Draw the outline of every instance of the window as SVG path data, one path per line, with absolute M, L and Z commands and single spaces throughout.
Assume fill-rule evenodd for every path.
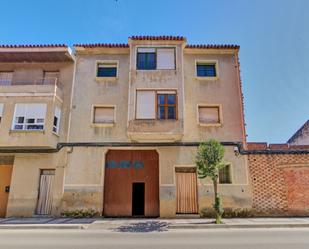
M 12 84 L 13 74 L 13 72 L 0 72 L 0 86 L 7 86 Z
M 196 73 L 197 77 L 208 77 L 213 78 L 217 77 L 217 63 L 215 62 L 197 62 L 196 65 Z
M 176 94 L 166 93 L 159 93 L 158 91 L 157 98 L 157 118 L 160 119 L 176 119 Z
M 110 61 L 111 62 L 105 61 L 101 61 L 103 62 L 97 62 L 97 72 L 96 77 L 99 78 L 113 78 L 117 77 L 117 74 L 118 62 Z
M 218 105 L 210 105 L 208 106 L 198 106 L 198 121 L 200 125 L 220 125 L 222 122 L 221 117 L 220 106 Z
M 137 57 L 137 69 L 147 70 L 156 69 L 156 49 L 152 48 L 138 48 Z
M 44 129 L 44 125 L 46 112 L 46 104 L 16 104 L 15 107 L 14 117 L 13 122 L 12 129 L 15 130 L 42 130 Z
M 4 104 L 2 103 L 0 103 L 0 122 L 1 124 L 1 120 L 3 115 L 3 110 Z
M 115 123 L 115 107 L 111 106 L 94 106 L 93 113 L 93 124 L 107 124 L 111 125 Z
M 229 165 L 227 165 L 225 166 L 219 170 L 219 183 L 222 184 L 230 184 L 232 183 L 231 178 L 231 174 L 230 170 L 231 166 Z
M 58 107 L 56 107 L 55 110 L 53 122 L 53 132 L 57 133 L 57 134 L 59 133 L 60 123 L 61 113 L 61 109 Z
M 169 91 L 147 90 L 138 90 L 136 98 L 136 119 L 157 119 L 161 120 L 166 119 L 176 119 L 177 101 L 177 96 L 175 91 Z
M 59 77 L 59 71 L 44 71 L 44 75 L 42 84 L 45 85 L 54 85 L 58 83 Z
M 155 119 L 156 116 L 155 111 L 156 92 L 154 91 L 137 91 L 137 97 L 136 95 L 137 100 L 136 111 L 136 118 L 139 119 Z
M 175 69 L 175 49 L 173 48 L 138 48 L 137 53 L 137 69 L 140 70 L 146 70 L 165 69 Z

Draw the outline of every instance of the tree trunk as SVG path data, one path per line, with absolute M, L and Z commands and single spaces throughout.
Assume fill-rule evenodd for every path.
M 216 215 L 216 224 L 221 224 L 221 215 L 222 215 L 220 211 L 221 209 L 221 200 L 219 199 L 218 192 L 218 178 L 214 178 L 216 179 L 213 179 L 214 193 L 214 207 Z

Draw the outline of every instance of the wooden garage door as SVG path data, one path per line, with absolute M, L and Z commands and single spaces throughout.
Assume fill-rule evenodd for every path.
M 198 212 L 197 203 L 197 190 L 196 173 L 194 172 L 176 172 L 176 182 L 177 194 L 176 192 L 177 198 L 177 210 L 176 212 L 180 214 L 193 214 Z
M 0 165 L 0 217 L 5 217 L 7 208 L 8 199 L 9 195 L 9 191 L 11 179 L 12 170 L 13 166 L 11 165 Z
M 106 156 L 104 190 L 104 216 L 115 217 L 125 217 L 132 216 L 132 193 L 134 183 L 139 183 L 144 184 L 144 215 L 148 217 L 155 217 L 159 216 L 159 158 L 157 152 L 153 150 L 110 150 Z

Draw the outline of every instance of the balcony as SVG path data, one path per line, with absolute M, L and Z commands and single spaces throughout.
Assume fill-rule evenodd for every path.
M 47 97 L 51 97 L 58 96 L 62 100 L 63 96 L 62 92 L 59 86 L 58 79 L 56 78 L 44 78 L 40 78 L 33 80 L 20 79 L 8 80 L 0 80 L 0 97 L 30 97 L 34 96 Z
M 183 120 L 130 120 L 129 125 L 127 133 L 129 138 L 134 141 L 143 142 L 173 142 L 181 140 L 183 136 Z

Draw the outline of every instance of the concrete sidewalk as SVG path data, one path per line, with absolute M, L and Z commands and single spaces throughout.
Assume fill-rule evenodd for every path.
M 135 219 L 90 218 L 79 219 L 65 218 L 14 218 L 0 219 L 0 229 L 97 229 L 121 232 L 141 232 L 164 231 L 171 229 L 202 229 L 233 228 L 274 228 L 309 227 L 309 217 L 299 218 L 239 218 L 223 219 L 223 224 L 218 225 L 214 224 L 214 219 L 200 219 L 202 218 L 188 219 L 183 218 L 175 219 Z

